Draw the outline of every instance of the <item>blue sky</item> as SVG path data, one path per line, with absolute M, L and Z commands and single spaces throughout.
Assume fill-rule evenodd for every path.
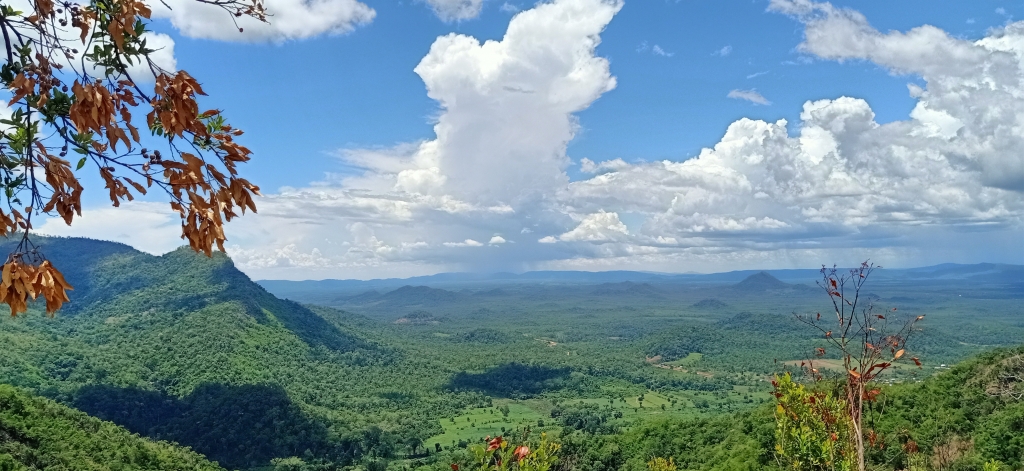
M 153 25 L 172 39 L 175 64 L 200 79 L 210 96 L 204 104 L 223 109 L 257 155 L 244 172 L 267 193 L 261 214 L 231 225 L 229 251 L 243 269 L 260 278 L 364 278 L 440 272 L 546 269 L 708 271 L 850 263 L 869 257 L 894 266 L 989 261 L 1024 263 L 1022 223 L 1024 168 L 1013 133 L 1024 110 L 1019 61 L 1024 55 L 1024 4 L 998 0 L 949 2 L 811 1 L 559 0 L 543 4 L 471 0 L 389 1 L 321 0 L 335 16 L 305 12 L 290 0 L 267 0 L 278 12 L 269 25 L 240 34 L 188 17 L 210 12 L 177 7 Z M 96 190 L 86 197 L 91 210 L 77 229 L 50 224 L 43 231 L 122 240 L 154 253 L 177 246 L 175 223 L 158 199 L 131 206 L 114 217 Z M 982 112 L 997 102 L 1007 122 L 996 122 Z M 976 87 L 988 79 L 1006 97 L 998 98 Z M 520 38 L 500 43 L 512 23 L 520 25 Z M 472 50 L 473 39 L 498 45 Z M 575 96 L 555 95 L 567 82 Z
M 896 76 L 872 63 L 800 62 L 802 55 L 794 50 L 804 36 L 802 26 L 788 17 L 767 11 L 768 1 L 635 0 L 626 3 L 602 35 L 598 55 L 608 58 L 620 85 L 579 115 L 583 129 L 570 145 L 570 155 L 597 161 L 622 158 L 628 161 L 687 158 L 718 141 L 728 124 L 742 117 L 795 121 L 805 100 L 845 96 L 862 97 L 871 104 L 881 123 L 905 118 L 916 102 L 907 94 L 906 83 L 916 77 Z M 341 148 L 383 146 L 433 137 L 431 119 L 438 105 L 426 96 L 422 80 L 412 71 L 436 37 L 454 32 L 485 40 L 502 38 L 512 14 L 501 10 L 502 2 L 489 0 L 478 18 L 456 22 L 442 22 L 424 2 L 365 2 L 378 12 L 373 22 L 348 34 L 275 44 L 240 44 L 183 37 L 165 25 L 161 30 L 174 36 L 178 66 L 201 78 L 213 104 L 225 110 L 236 124 L 248 132 L 249 143 L 261 153 L 250 172 L 264 187 L 301 186 L 322 178 L 324 172 L 346 170 L 330 155 Z M 976 40 L 989 28 L 1006 23 L 1008 14 L 1024 18 L 1024 5 L 1006 1 L 946 2 L 944 8 L 934 8 L 934 2 L 921 0 L 894 2 L 834 2 L 863 11 L 880 30 L 906 30 L 926 23 L 938 26 L 954 35 Z M 769 107 L 726 98 L 730 89 L 755 89 L 773 102 Z M 637 51 L 644 42 L 674 54 L 668 57 Z M 529 2 L 519 2 L 520 9 L 533 5 Z M 729 55 L 715 54 L 728 47 Z

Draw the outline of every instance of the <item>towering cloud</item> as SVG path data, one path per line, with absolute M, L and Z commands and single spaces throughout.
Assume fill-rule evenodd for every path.
M 617 85 L 606 59 L 594 55 L 602 32 L 623 5 L 605 0 L 554 0 L 515 15 L 501 41 L 481 41 L 457 33 L 438 38 L 415 70 L 440 108 L 432 139 L 385 149 L 349 149 L 340 156 L 355 172 L 313 187 L 286 190 L 262 200 L 260 216 L 244 218 L 230 228 L 237 261 L 258 276 L 392 276 L 453 269 L 578 268 L 637 268 L 659 270 L 718 270 L 757 264 L 812 265 L 844 255 L 912 263 L 937 259 L 968 252 L 972 249 L 961 242 L 966 232 L 985 249 L 1018 247 L 1024 219 L 1024 22 L 1006 25 L 978 41 L 959 39 L 928 25 L 905 32 L 878 32 L 860 13 L 806 0 L 773 0 L 769 8 L 805 24 L 806 36 L 798 51 L 820 60 L 873 62 L 897 74 L 921 77 L 926 86 L 908 85 L 917 105 L 907 119 L 881 124 L 866 101 L 849 96 L 805 102 L 798 123 L 741 119 L 731 124 L 719 142 L 688 159 L 640 163 L 580 160 L 585 178 L 572 182 L 566 171 L 572 163 L 565 149 L 578 130 L 575 115 Z

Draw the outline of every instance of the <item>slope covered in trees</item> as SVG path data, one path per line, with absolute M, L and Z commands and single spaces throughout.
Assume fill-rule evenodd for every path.
M 143 438 L 109 422 L 102 421 L 49 400 L 31 395 L 6 385 L 0 385 L 0 470 L 100 470 L 213 471 L 224 469 L 189 449 Z
M 868 413 L 865 422 L 877 438 L 869 449 L 868 461 L 872 470 L 1024 470 L 1024 350 L 1023 346 L 984 353 L 922 382 L 887 387 Z M 573 469 L 582 471 L 643 470 L 651 456 L 671 457 L 680 469 L 711 471 L 780 470 L 773 457 L 775 442 L 772 406 L 767 405 L 755 410 L 703 419 L 651 421 L 621 434 L 597 435 L 573 432 L 562 437 L 565 448 L 563 460 L 574 463 Z
M 75 288 L 69 305 L 52 320 L 37 312 L 0 323 L 0 341 L 7 347 L 0 361 L 0 381 L 31 389 L 139 433 L 188 445 L 229 467 L 247 467 L 265 464 L 275 457 L 304 456 L 345 463 L 367 454 L 391 454 L 390 448 L 412 436 L 430 436 L 438 431 L 436 417 L 480 400 L 477 393 L 422 394 L 422 385 L 442 385 L 446 375 L 433 379 L 437 372 L 358 332 L 358 318 L 332 310 L 329 319 L 295 303 L 275 298 L 235 269 L 229 258 L 216 254 L 212 260 L 184 248 L 156 258 L 118 244 L 81 239 L 45 239 L 47 256 L 65 266 L 68 280 Z

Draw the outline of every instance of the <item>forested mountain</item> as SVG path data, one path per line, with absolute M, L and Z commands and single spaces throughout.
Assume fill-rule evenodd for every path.
M 63 268 L 74 289 L 69 305 L 51 320 L 37 310 L 0 322 L 0 340 L 6 347 L 0 362 L 0 381 L 33 390 L 144 435 L 188 445 L 231 468 L 265 464 L 275 457 L 302 456 L 344 463 L 369 453 L 389 453 L 374 447 L 392 447 L 412 436 L 430 436 L 438 428 L 435 414 L 450 412 L 480 399 L 474 393 L 420 394 L 416 385 L 444 383 L 446 375 L 434 380 L 436 372 L 359 333 L 360 318 L 335 311 L 324 316 L 296 303 L 275 298 L 238 271 L 227 257 L 217 254 L 211 260 L 184 248 L 156 258 L 119 244 L 82 239 L 46 239 L 41 242 L 48 257 Z
M 46 399 L 33 396 L 6 385 L 0 385 L 0 470 L 102 470 L 211 471 L 224 469 L 190 450 L 164 442 L 156 442 L 131 433 L 111 423 L 99 420 Z

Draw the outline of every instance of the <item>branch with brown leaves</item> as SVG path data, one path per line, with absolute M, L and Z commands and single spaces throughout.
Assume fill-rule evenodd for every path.
M 185 71 L 166 71 L 152 60 L 153 51 L 146 42 L 151 6 L 139 0 L 91 0 L 85 3 L 33 0 L 30 13 L 0 3 L 0 29 L 3 33 L 6 61 L 0 68 L 0 79 L 11 93 L 11 117 L 0 120 L 5 127 L 0 133 L 0 182 L 5 200 L 0 209 L 0 235 L 21 234 L 21 242 L 4 263 L 0 294 L 14 316 L 28 309 L 28 301 L 43 296 L 50 315 L 68 300 L 69 285 L 30 239 L 33 215 L 58 216 L 70 225 L 82 214 L 82 185 L 76 173 L 89 164 L 98 172 L 114 206 L 144 194 L 154 187 L 166 194 L 181 219 L 182 236 L 194 250 L 211 255 L 214 248 L 224 251 L 224 224 L 247 210 L 255 212 L 258 187 L 239 175 L 238 165 L 251 159 L 251 151 L 234 140 L 243 133 L 228 124 L 219 110 L 200 111 L 199 97 L 206 95 L 198 81 Z M 260 0 L 196 0 L 222 8 L 234 18 L 248 16 L 266 22 L 268 14 Z M 146 65 L 155 85 L 148 94 L 130 74 L 129 66 Z M 144 125 L 154 142 L 166 147 L 163 152 L 142 147 Z M 132 115 L 142 107 L 146 120 L 141 124 Z M 74 167 L 70 155 L 79 155 Z

